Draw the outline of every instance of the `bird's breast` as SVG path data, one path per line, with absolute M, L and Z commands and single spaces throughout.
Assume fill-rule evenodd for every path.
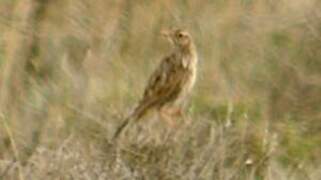
M 197 67 L 197 57 L 192 56 L 188 56 L 190 57 L 187 57 L 183 60 L 182 65 L 184 68 L 186 72 L 186 77 L 184 87 L 184 93 L 182 94 L 188 94 L 190 92 L 194 85 L 196 81 Z

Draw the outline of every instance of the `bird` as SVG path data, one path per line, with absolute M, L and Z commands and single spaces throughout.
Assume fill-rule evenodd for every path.
M 148 81 L 142 97 L 137 106 L 116 130 L 113 137 L 115 141 L 119 136 L 130 123 L 137 121 L 143 117 L 148 112 L 153 109 L 158 111 L 163 118 L 170 124 L 173 125 L 173 124 L 169 117 L 175 114 L 182 114 L 182 104 L 188 97 L 196 81 L 197 67 L 198 58 L 196 48 L 190 33 L 183 29 L 176 28 L 174 29 L 166 29 L 161 31 L 161 35 L 165 37 L 169 41 L 172 46 L 172 51 L 160 61 L 160 63 L 151 75 Z

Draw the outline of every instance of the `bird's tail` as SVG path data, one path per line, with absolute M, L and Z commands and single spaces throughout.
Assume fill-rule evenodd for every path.
M 116 140 L 126 128 L 130 123 L 131 121 L 135 121 L 139 119 L 146 113 L 146 109 L 148 109 L 148 106 L 145 104 L 141 104 L 137 106 L 132 113 L 129 114 L 129 116 L 127 116 L 123 122 L 117 129 L 113 137 L 113 140 Z

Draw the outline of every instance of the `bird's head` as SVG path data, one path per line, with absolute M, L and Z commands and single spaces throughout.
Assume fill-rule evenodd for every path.
M 192 40 L 191 36 L 187 31 L 180 29 L 173 29 L 169 30 L 165 30 L 161 31 L 161 34 L 167 38 L 173 45 L 178 47 L 181 48 L 189 48 L 192 44 Z

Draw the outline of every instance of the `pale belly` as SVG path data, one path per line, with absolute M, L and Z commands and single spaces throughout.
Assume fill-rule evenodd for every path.
M 182 91 L 174 104 L 179 106 L 180 105 L 184 103 L 184 102 L 188 97 L 190 95 L 193 88 L 195 84 L 196 80 L 196 68 L 194 69 L 192 69 L 192 74 L 191 72 L 190 76 L 182 89 Z

